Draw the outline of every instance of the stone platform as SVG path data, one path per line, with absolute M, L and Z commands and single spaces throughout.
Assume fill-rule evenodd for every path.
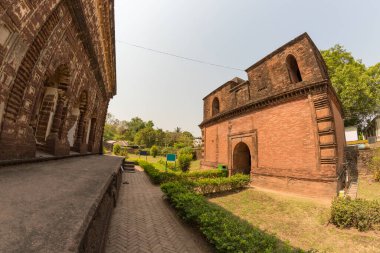
M 0 167 L 0 252 L 99 252 L 103 247 L 106 229 L 121 185 L 121 178 L 120 166 L 123 158 L 118 157 L 95 155 L 43 162 Z

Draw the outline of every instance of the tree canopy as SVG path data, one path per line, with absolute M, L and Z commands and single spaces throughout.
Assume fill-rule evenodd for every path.
M 326 63 L 331 81 L 343 105 L 345 113 L 345 125 L 357 125 L 362 129 L 371 121 L 379 110 L 380 100 L 380 63 L 370 67 L 366 67 L 361 61 L 354 58 L 351 53 L 346 50 L 340 45 L 338 44 L 329 49 L 320 51 Z
M 192 146 L 194 137 L 190 132 L 186 131 L 182 132 L 181 128 L 177 127 L 172 131 L 164 131 L 158 128 L 155 130 L 153 121 L 145 121 L 138 117 L 134 117 L 129 121 L 121 121 L 115 118 L 112 114 L 108 113 L 104 130 L 104 140 L 124 140 L 137 145 L 141 145 L 149 148 L 155 145 L 161 147 L 175 147 L 179 148 Z

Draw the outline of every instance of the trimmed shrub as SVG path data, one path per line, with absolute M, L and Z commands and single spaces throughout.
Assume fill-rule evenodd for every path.
M 197 226 L 210 243 L 213 244 L 218 252 L 234 253 L 237 252 L 303 252 L 300 250 L 295 249 L 282 242 L 273 235 L 268 234 L 255 227 L 251 226 L 248 222 L 244 221 L 225 210 L 209 202 L 202 196 L 195 193 L 191 190 L 191 185 L 187 185 L 177 182 L 172 182 L 161 185 L 162 190 L 168 198 L 169 202 L 176 208 L 179 214 L 184 220 Z
M 116 156 L 117 155 L 120 153 L 121 147 L 119 144 L 115 144 L 113 147 L 113 152 Z
M 179 154 L 178 159 L 178 164 L 180 169 L 184 172 L 188 171 L 190 167 L 191 162 L 193 158 L 193 155 L 191 154 L 187 154 L 183 153 L 185 154 Z
M 226 177 L 227 175 L 226 171 L 216 170 L 213 169 L 213 170 L 192 171 L 191 171 L 185 174 L 188 178 L 193 180 L 203 178 L 211 178 Z
M 212 178 L 225 177 L 225 172 L 216 170 L 199 171 L 183 173 L 184 172 L 174 172 L 170 170 L 167 172 L 163 172 L 155 168 L 154 165 L 144 160 L 137 160 L 138 165 L 142 167 L 149 177 L 154 184 L 159 184 L 174 181 L 182 181 L 180 182 L 194 180 L 205 178 Z
M 158 154 L 159 151 L 157 146 L 155 145 L 153 145 L 150 150 L 150 154 L 155 158 Z
M 183 154 L 193 154 L 193 149 L 190 147 L 185 147 L 181 148 L 178 152 L 178 155 Z
M 120 156 L 125 156 L 123 157 L 128 158 L 128 153 L 127 148 L 121 148 L 118 154 Z
M 159 184 L 172 181 L 179 181 L 183 180 L 183 179 L 180 174 L 175 173 L 170 171 L 166 172 L 162 172 L 157 169 L 150 163 L 143 160 L 138 160 L 138 164 L 142 167 L 149 177 L 154 184 Z
M 161 159 L 157 162 L 160 164 L 164 166 L 168 165 L 167 166 L 167 168 L 171 170 L 175 171 L 179 170 L 175 167 L 175 163 L 173 162 L 167 162 L 166 164 L 166 160 L 162 159 Z
M 332 203 L 331 210 L 331 215 L 330 222 L 337 226 L 341 228 L 347 228 L 354 227 L 361 231 L 365 231 L 373 228 L 373 226 L 380 223 L 380 202 L 376 201 L 371 201 L 362 199 L 358 199 L 352 200 L 349 198 L 342 198 L 336 197 Z
M 237 174 L 227 178 L 218 177 L 220 178 L 205 178 L 195 181 L 195 191 L 202 194 L 209 194 L 222 192 L 240 189 L 248 185 L 250 181 L 250 176 L 241 174 Z

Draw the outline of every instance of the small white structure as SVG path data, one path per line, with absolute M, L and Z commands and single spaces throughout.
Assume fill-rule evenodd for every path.
M 201 147 L 202 145 L 202 138 L 200 137 L 196 137 L 195 139 L 194 137 L 193 143 L 193 147 L 198 148 L 196 147 Z
M 350 127 L 345 127 L 345 137 L 347 142 L 352 141 L 357 141 L 358 139 L 358 137 L 357 126 L 348 126 Z

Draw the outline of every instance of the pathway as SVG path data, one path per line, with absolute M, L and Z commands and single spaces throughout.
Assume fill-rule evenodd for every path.
M 129 252 L 127 253 L 142 252 L 156 253 L 163 252 L 177 252 L 184 253 L 189 252 L 193 253 L 200 252 L 211 252 L 210 247 L 199 234 L 194 231 L 180 220 L 163 198 L 163 194 L 158 186 L 153 186 L 141 168 L 137 168 L 136 173 L 125 173 L 122 178 L 130 184 L 123 184 L 121 188 L 117 206 L 114 210 L 111 220 L 105 251 L 106 253 Z

